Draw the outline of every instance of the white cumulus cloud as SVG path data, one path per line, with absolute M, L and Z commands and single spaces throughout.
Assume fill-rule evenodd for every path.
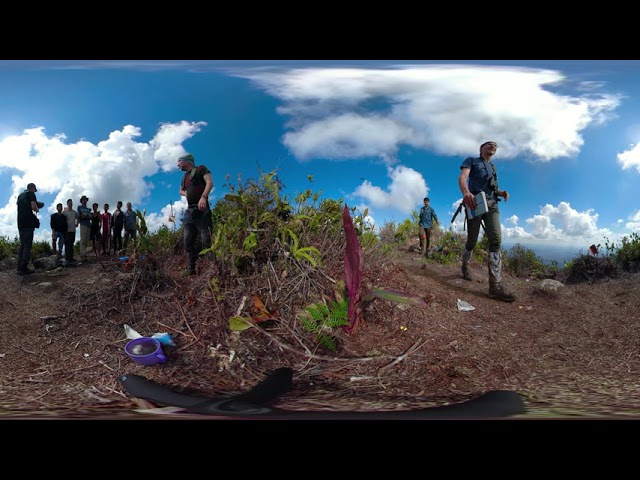
M 583 144 L 582 131 L 591 125 L 601 124 L 612 117 L 623 96 L 603 91 L 603 83 L 591 82 L 586 90 L 584 84 L 577 86 L 574 94 L 558 93 L 559 87 L 568 84 L 566 77 L 559 71 L 530 68 L 462 65 L 399 65 L 389 68 L 308 68 L 244 70 L 235 74 L 252 80 L 257 86 L 283 102 L 278 111 L 289 118 L 283 141 L 299 160 L 322 157 L 336 160 L 384 155 L 392 157 L 402 144 L 447 155 L 463 155 L 475 150 L 487 137 L 499 142 L 502 158 L 526 157 L 546 163 L 556 158 L 576 156 Z

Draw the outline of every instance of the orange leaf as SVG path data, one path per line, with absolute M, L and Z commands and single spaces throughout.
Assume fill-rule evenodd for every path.
M 260 298 L 259 297 L 257 293 L 253 293 L 253 305 L 258 311 L 262 313 L 267 311 L 264 304 Z

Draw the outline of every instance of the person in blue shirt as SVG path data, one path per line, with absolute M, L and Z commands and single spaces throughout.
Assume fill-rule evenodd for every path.
M 488 212 L 467 220 L 468 234 L 462 257 L 462 277 L 466 280 L 472 280 L 469 268 L 469 263 L 473 249 L 477 243 L 481 225 L 484 221 L 485 234 L 488 238 L 489 258 L 489 297 L 511 302 L 515 300 L 515 296 L 502 285 L 501 276 L 502 265 L 501 256 L 501 233 L 500 214 L 498 206 L 499 197 L 503 197 L 506 203 L 509 198 L 509 193 L 505 190 L 500 190 L 498 186 L 497 171 L 491 160 L 498 148 L 497 143 L 493 141 L 486 141 L 480 147 L 480 157 L 467 157 L 460 166 L 461 172 L 458 179 L 459 188 L 463 196 L 463 201 L 469 208 L 476 209 L 475 197 L 480 191 L 484 191 L 487 199 Z
M 431 234 L 431 230 L 434 222 L 439 223 L 437 215 L 434 209 L 430 205 L 430 199 L 426 196 L 423 200 L 424 206 L 420 209 L 419 216 L 419 236 L 420 252 L 425 254 L 425 256 L 429 256 Z

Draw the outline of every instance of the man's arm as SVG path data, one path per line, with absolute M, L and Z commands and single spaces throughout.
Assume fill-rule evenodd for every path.
M 213 181 L 210 173 L 206 173 L 203 177 L 206 183 L 205 188 L 201 197 L 198 202 L 198 206 L 199 210 L 205 210 L 207 207 L 208 197 L 213 188 Z
M 503 197 L 505 200 L 505 202 L 507 202 L 510 195 L 509 195 L 508 191 L 504 190 L 500 190 L 496 189 L 495 191 L 495 195 Z
M 211 173 L 207 173 L 203 177 L 206 183 L 205 189 L 202 196 L 208 198 L 209 195 L 213 188 L 213 182 L 212 178 Z
M 474 195 L 469 191 L 468 184 L 468 180 L 470 172 L 470 168 L 463 167 L 459 176 L 458 182 L 460 190 L 463 196 L 463 202 L 468 206 L 473 209 L 477 208 L 476 207 Z

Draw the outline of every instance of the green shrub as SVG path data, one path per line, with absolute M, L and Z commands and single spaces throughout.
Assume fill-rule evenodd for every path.
M 7 258 L 13 257 L 17 255 L 19 248 L 19 239 L 16 235 L 12 240 L 7 237 L 2 236 L 0 239 L 0 260 Z
M 52 255 L 53 251 L 50 241 L 34 241 L 32 245 L 31 258 L 34 259 L 40 258 L 46 256 Z M 19 242 L 18 244 L 18 250 L 19 248 Z
M 172 229 L 165 225 L 163 225 L 155 232 L 147 235 L 146 247 L 148 252 L 159 256 L 171 254 L 175 251 L 176 245 L 182 245 L 183 232 L 182 229 L 177 230 Z
M 412 241 L 418 239 L 419 232 L 418 221 L 418 212 L 415 210 L 412 214 L 412 218 L 406 219 L 400 223 L 398 225 L 396 229 L 396 241 L 403 244 L 408 241 Z
M 439 239 L 435 243 L 432 238 L 432 244 L 435 248 L 431 258 L 436 262 L 448 265 L 458 261 L 461 257 L 465 242 L 466 242 L 466 236 L 454 231 L 450 230 L 442 233 Z
M 19 237 L 16 236 L 12 241 L 7 237 L 0 237 L 0 260 L 7 258 L 16 257 L 19 251 L 20 245 Z M 52 250 L 51 241 L 34 241 L 32 245 L 31 256 L 32 259 L 36 259 L 42 257 L 51 255 L 53 251 Z
M 539 278 L 544 278 L 549 276 L 549 269 L 541 258 L 535 255 L 534 251 L 517 243 L 509 250 L 503 258 L 503 267 L 514 275 L 519 277 L 528 276 Z
M 621 270 L 635 272 L 640 270 L 640 235 L 634 232 L 628 236 L 624 236 L 621 240 L 619 246 L 605 238 L 605 246 L 600 244 L 596 245 L 598 249 L 600 258 L 607 257 L 611 257 Z
M 293 260 L 298 263 L 297 268 L 305 264 L 314 268 L 320 265 L 323 257 L 327 252 L 324 248 L 341 236 L 341 200 L 320 200 L 320 194 L 307 190 L 297 195 L 292 203 L 281 191 L 285 188 L 274 172 L 260 174 L 258 179 L 249 179 L 236 185 L 227 184 L 229 192 L 216 202 L 212 209 L 213 229 L 211 247 L 202 251 L 201 254 L 212 254 L 222 276 L 257 273 L 264 265 L 275 262 L 287 262 Z M 372 229 L 364 220 L 366 212 L 360 217 L 359 230 L 362 234 Z M 368 241 L 373 242 L 376 238 L 369 236 Z
M 617 250 L 615 254 L 615 259 L 622 269 L 628 271 L 638 271 L 638 266 L 640 263 L 640 236 L 634 232 L 628 237 L 626 236 L 622 238 L 620 247 Z

